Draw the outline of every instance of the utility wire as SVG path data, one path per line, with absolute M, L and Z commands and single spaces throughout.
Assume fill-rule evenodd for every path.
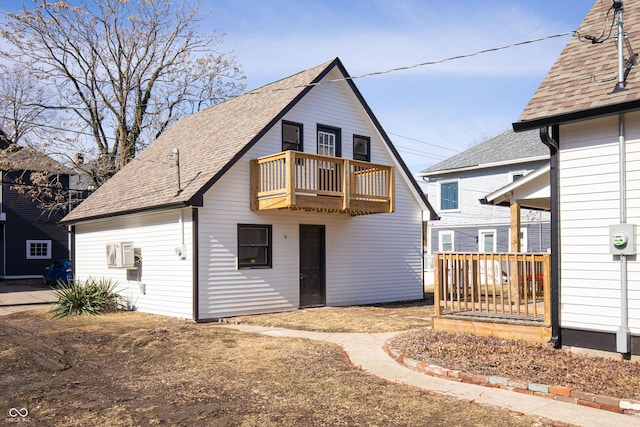
M 373 76 L 380 75 L 417 68 L 430 65 L 434 65 L 456 60 L 462 59 L 502 50 L 524 45 L 540 42 L 555 38 L 563 37 L 569 35 L 576 35 L 576 30 L 567 32 L 509 44 L 497 47 L 490 48 L 470 53 L 453 56 L 437 60 L 429 61 L 406 66 L 393 68 L 381 71 L 367 73 L 356 76 L 352 76 L 324 81 L 281 88 L 263 89 L 265 90 L 258 89 L 247 92 L 238 96 L 254 95 L 302 88 L 318 86 L 329 83 L 333 83 L 363 78 Z
M 460 153 L 461 151 L 453 148 L 439 145 L 425 141 L 405 136 L 397 134 L 390 132 L 388 132 L 389 135 L 393 135 L 398 137 L 420 143 L 426 145 L 451 151 L 455 152 L 456 153 Z
M 523 41 L 486 49 L 465 54 L 458 55 L 436 60 L 418 63 L 412 65 L 393 68 L 385 70 L 367 73 L 359 75 L 319 82 L 282 88 L 262 90 L 259 88 L 233 97 L 228 99 L 236 98 L 241 96 L 262 94 L 300 88 L 318 86 L 322 84 L 353 80 L 373 76 L 380 75 L 448 62 L 480 55 L 547 40 L 577 34 L 576 30 L 547 36 Z M 79 135 L 94 136 L 92 133 L 34 122 L 24 121 L 29 124 L 66 132 L 71 132 Z M 419 142 L 439 148 L 446 149 L 456 152 L 456 150 L 450 148 L 428 143 L 399 135 L 395 134 L 394 135 Z M 0 116 L 3 120 L 12 120 L 11 118 L 4 116 Z M 106 138 L 116 140 L 112 136 Z

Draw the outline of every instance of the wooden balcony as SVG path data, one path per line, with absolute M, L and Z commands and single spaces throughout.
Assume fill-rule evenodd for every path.
M 251 209 L 259 211 L 278 209 L 303 210 L 333 213 L 345 213 L 352 216 L 372 214 L 389 213 L 394 211 L 394 167 L 366 162 L 311 154 L 294 151 L 287 151 L 251 161 Z
M 468 332 L 480 335 L 492 335 L 512 339 L 522 339 L 535 342 L 547 342 L 551 337 L 551 317 L 550 254 L 510 253 L 436 253 L 434 257 L 435 277 L 434 294 L 435 314 L 433 322 L 434 329 L 449 331 Z

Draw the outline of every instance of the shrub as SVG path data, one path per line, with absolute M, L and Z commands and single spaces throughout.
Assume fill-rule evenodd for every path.
M 113 311 L 117 310 L 124 301 L 124 298 L 117 293 L 117 283 L 104 279 L 97 280 L 90 278 L 83 283 L 73 280 L 68 283 L 60 282 L 58 287 L 54 293 L 58 299 L 51 311 L 54 318 L 59 318 L 72 315 L 90 315 Z

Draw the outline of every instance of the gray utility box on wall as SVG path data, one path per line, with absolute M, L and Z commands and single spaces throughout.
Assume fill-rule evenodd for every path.
M 610 253 L 616 255 L 636 255 L 635 232 L 636 225 L 632 224 L 618 224 L 609 226 L 609 239 Z

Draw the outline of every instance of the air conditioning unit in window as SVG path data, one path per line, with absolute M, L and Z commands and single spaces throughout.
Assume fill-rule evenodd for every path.
M 106 247 L 106 259 L 108 267 L 115 268 L 134 268 L 135 264 L 134 249 L 133 242 L 116 242 L 112 243 L 108 243 Z

